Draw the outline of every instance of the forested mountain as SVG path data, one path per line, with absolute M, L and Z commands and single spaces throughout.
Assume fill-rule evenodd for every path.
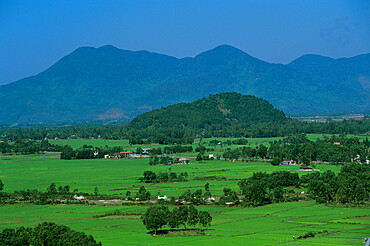
M 154 110 L 140 115 L 135 118 L 129 123 L 128 127 L 132 129 L 153 131 L 163 129 L 181 129 L 196 130 L 200 133 L 202 130 L 213 131 L 225 131 L 232 128 L 248 128 L 254 124 L 272 124 L 288 122 L 288 120 L 283 112 L 274 108 L 271 104 L 264 100 L 253 96 L 227 92 L 222 94 L 211 95 L 207 98 L 200 99 L 190 103 L 181 103 L 169 106 L 165 108 Z
M 299 58 L 288 64 L 288 66 L 298 71 L 300 71 L 323 83 L 327 84 L 333 87 L 344 88 L 346 93 L 351 92 L 354 94 L 359 96 L 363 102 L 362 106 L 364 109 L 369 108 L 370 96 L 370 54 L 364 54 L 353 57 L 336 59 L 317 55 L 306 55 Z
M 224 92 L 235 92 L 257 96 L 266 99 L 276 107 L 288 113 L 349 111 L 369 109 L 368 101 L 363 96 L 362 91 L 351 88 L 345 82 L 335 85 L 330 81 L 322 80 L 292 64 L 286 65 L 268 63 L 255 58 L 232 46 L 222 45 L 191 58 L 176 59 L 177 58 L 145 51 L 134 51 L 122 50 L 109 45 L 98 48 L 87 47 L 79 48 L 43 72 L 0 87 L 0 123 L 17 123 L 54 122 L 117 119 L 131 119 L 143 112 L 181 102 L 190 102 L 209 95 Z M 353 64 L 367 64 L 369 59 L 366 55 L 363 59 L 354 59 Z

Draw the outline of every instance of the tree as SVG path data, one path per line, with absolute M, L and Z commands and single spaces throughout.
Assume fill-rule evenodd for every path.
M 272 161 L 271 160 L 271 165 L 272 165 L 276 166 L 280 164 L 281 161 L 279 157 L 274 157 Z
M 46 245 L 50 246 L 65 245 L 82 245 L 97 246 L 101 246 L 101 242 L 97 243 L 93 237 L 82 232 L 77 232 L 66 226 L 48 222 L 44 222 L 40 224 L 33 228 L 29 227 L 21 227 L 14 229 L 4 229 L 0 234 L 0 245 L 14 245 L 12 246 L 20 245 L 24 246 L 35 245 Z
M 147 183 L 151 183 L 155 181 L 157 177 L 155 173 L 151 171 L 144 171 L 143 176 L 143 182 Z
M 99 194 L 99 190 L 97 186 L 96 188 L 95 186 L 94 191 L 95 196 L 97 196 Z
M 261 157 L 261 158 L 265 158 L 267 154 L 267 147 L 262 144 L 260 144 L 258 149 L 257 151 L 257 155 Z
M 180 225 L 180 212 L 178 207 L 175 207 L 171 213 L 169 217 L 169 219 L 168 224 L 170 228 L 178 228 Z
M 48 193 L 51 194 L 56 194 L 57 192 L 56 184 L 55 183 L 51 183 L 47 190 Z
M 199 211 L 198 215 L 199 217 L 199 224 L 203 227 L 209 227 L 211 224 L 212 220 L 212 216 L 206 211 Z
M 144 151 L 143 150 L 141 147 L 137 147 L 136 152 L 136 154 L 140 154 L 139 155 L 143 154 Z
M 209 183 L 206 183 L 205 186 L 205 191 L 204 196 L 207 197 L 207 198 L 212 196 L 210 191 L 209 186 L 210 186 Z
M 0 191 L 2 191 L 4 187 L 4 185 L 2 181 L 1 180 L 0 178 Z
M 181 206 L 179 209 L 179 218 L 178 216 L 179 225 L 183 225 L 186 230 L 186 225 L 188 218 L 188 214 L 189 212 L 188 207 L 184 206 Z
M 141 218 L 143 223 L 146 227 L 147 229 L 156 231 L 154 232 L 155 236 L 157 234 L 157 230 L 161 228 L 167 224 L 168 223 L 168 219 L 169 211 L 167 207 L 161 206 L 152 206 L 154 207 L 149 207 L 146 212 Z
M 148 190 L 147 192 L 144 186 L 141 186 L 137 194 L 136 193 L 136 197 L 143 201 L 151 199 L 150 198 L 150 193 Z
M 194 226 L 199 223 L 198 210 L 192 205 L 191 205 L 188 210 L 188 214 L 187 223 L 189 226 L 189 227 Z

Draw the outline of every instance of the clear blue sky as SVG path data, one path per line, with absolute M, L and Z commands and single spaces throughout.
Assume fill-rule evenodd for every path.
M 117 1 L 69 0 L 0 0 L 0 84 L 5 84 L 21 78 L 39 73 L 53 64 L 61 58 L 81 46 L 92 46 L 97 47 L 108 44 L 124 49 L 135 50 L 147 50 L 179 57 L 192 56 L 221 44 L 230 44 L 262 60 L 278 63 L 287 63 L 304 54 L 319 54 L 335 58 L 352 56 L 370 52 L 370 0 L 279 0 L 267 1 L 261 0 L 225 1 L 213 0 L 206 1 L 198 0 Z

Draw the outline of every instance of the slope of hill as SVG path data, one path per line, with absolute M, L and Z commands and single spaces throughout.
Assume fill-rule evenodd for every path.
M 122 50 L 109 45 L 98 48 L 84 47 L 76 50 L 63 58 L 44 72 L 0 87 L 0 123 L 23 123 L 76 121 L 112 119 L 131 119 L 143 112 L 180 102 L 189 102 L 212 94 L 224 92 L 235 92 L 254 95 L 266 99 L 276 107 L 290 114 L 295 113 L 346 111 L 360 110 L 367 107 L 357 90 L 351 89 L 344 83 L 333 86 L 295 68 L 279 64 L 271 64 L 252 57 L 242 51 L 227 45 L 222 45 L 200 54 L 193 58 L 178 59 L 174 57 L 143 51 L 132 51 Z
M 245 128 L 253 124 L 263 123 L 270 124 L 286 122 L 288 120 L 283 112 L 275 108 L 265 100 L 253 96 L 227 92 L 210 96 L 209 97 L 197 100 L 191 103 L 180 103 L 145 113 L 138 116 L 131 121 L 128 126 L 134 129 L 139 129 L 182 128 L 195 129 L 201 132 L 201 129 L 214 130 L 218 129 L 223 130 L 227 128 L 238 126 Z
M 347 58 L 336 59 L 317 55 L 305 55 L 291 62 L 288 66 L 296 70 L 306 74 L 321 82 L 332 86 L 333 87 L 343 87 L 347 88 L 346 93 L 350 91 L 360 97 L 363 103 L 360 107 L 363 107 L 364 109 L 369 108 L 370 96 L 370 54 L 365 54 Z

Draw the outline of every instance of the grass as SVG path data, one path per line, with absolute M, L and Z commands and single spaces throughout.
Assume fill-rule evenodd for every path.
M 285 245 L 361 245 L 363 238 L 367 236 L 370 225 L 370 209 L 356 208 L 335 208 L 322 205 L 317 205 L 312 202 L 296 202 L 288 203 L 274 204 L 256 208 L 204 207 L 198 209 L 210 211 L 213 218 L 212 226 L 201 235 L 195 231 L 184 232 L 180 230 L 156 237 L 152 237 L 142 223 L 139 216 L 126 216 L 94 218 L 94 216 L 112 212 L 117 209 L 126 214 L 134 214 L 143 213 L 147 207 L 143 206 L 119 206 L 113 207 L 105 206 L 40 206 L 32 205 L 28 206 L 16 205 L 0 207 L 0 229 L 22 226 L 32 226 L 45 221 L 52 221 L 70 226 L 74 230 L 83 231 L 93 236 L 104 245 L 230 245 L 270 245 L 274 244 Z M 328 229 L 328 233 L 320 234 L 313 238 L 297 240 L 293 240 L 293 236 L 297 237 L 311 231 L 321 231 Z M 357 220 L 362 221 L 356 224 Z
M 206 210 L 212 214 L 213 218 L 212 226 L 203 232 L 195 230 L 189 231 L 175 230 L 153 238 L 140 221 L 140 215 L 148 208 L 144 206 L 126 206 L 48 205 L 43 206 L 31 205 L 12 205 L 0 206 L 0 229 L 23 226 L 32 226 L 45 221 L 51 221 L 69 226 L 73 229 L 91 234 L 105 245 L 265 245 L 362 245 L 363 238 L 368 236 L 370 225 L 370 208 L 330 207 L 309 202 L 296 202 L 275 204 L 254 208 L 211 206 L 201 207 L 200 210 Z M 208 181 L 212 195 L 221 195 L 224 187 L 239 191 L 237 183 L 241 179 L 250 177 L 254 172 L 272 172 L 281 170 L 298 171 L 299 166 L 273 166 L 268 163 L 217 161 L 192 162 L 188 165 L 158 166 L 148 166 L 149 159 L 135 159 L 61 160 L 57 154 L 45 154 L 43 155 L 11 156 L 0 156 L 0 178 L 5 185 L 4 191 L 11 192 L 16 190 L 37 189 L 44 191 L 53 181 L 57 186 L 70 184 L 72 190 L 77 188 L 82 192 L 92 193 L 97 185 L 101 194 L 112 194 L 123 196 L 129 189 L 134 195 L 142 184 L 154 197 L 158 194 L 170 196 L 179 196 L 188 189 L 194 191 L 198 189 L 204 190 L 204 186 Z M 139 179 L 145 170 L 160 172 L 168 171 L 169 168 L 176 173 L 187 172 L 189 181 L 185 182 L 146 184 L 140 183 Z M 68 144 L 75 148 L 85 145 L 102 146 L 122 146 L 127 149 L 136 149 L 137 146 L 130 146 L 127 140 L 95 140 L 73 139 L 71 140 L 55 140 L 50 142 L 64 145 Z M 264 139 L 248 139 L 250 147 L 261 144 L 268 145 L 269 142 L 280 138 L 266 138 Z M 293 240 L 293 236 L 297 237 L 310 232 L 319 232 L 324 230 L 328 231 L 313 238 Z M 322 171 L 331 170 L 339 173 L 340 166 L 319 164 L 315 166 Z M 240 146 L 233 146 L 216 147 L 215 154 L 220 153 L 227 148 L 235 148 Z M 307 136 L 312 140 L 323 137 L 321 134 L 311 134 Z M 195 156 L 195 153 L 185 153 L 180 156 Z M 164 147 L 159 145 L 145 145 L 144 147 Z M 121 213 L 113 214 L 117 208 Z M 209 180 L 214 176 L 218 180 Z M 299 172 L 300 176 L 307 173 Z M 205 139 L 206 143 L 212 139 Z M 218 138 L 223 141 L 228 139 Z
M 46 154 L 44 155 L 10 156 L 0 156 L 0 177 L 3 181 L 5 185 L 4 190 L 7 192 L 12 192 L 16 190 L 35 189 L 45 191 L 50 184 L 54 182 L 58 186 L 70 185 L 72 191 L 76 188 L 81 192 L 93 193 L 95 187 L 98 187 L 101 194 L 113 194 L 117 195 L 124 194 L 129 190 L 134 194 L 138 191 L 139 187 L 143 185 L 155 196 L 158 194 L 170 196 L 179 196 L 188 189 L 194 191 L 197 189 L 204 189 L 204 186 L 208 181 L 212 194 L 221 196 L 223 188 L 227 187 L 235 190 L 239 190 L 237 183 L 241 179 L 250 177 L 255 172 L 265 172 L 269 173 L 281 170 L 298 171 L 299 166 L 273 166 L 268 163 L 249 162 L 211 161 L 198 162 L 192 161 L 192 163 L 187 165 L 157 166 L 150 166 L 148 158 L 138 159 L 104 159 L 82 160 L 60 160 L 58 155 L 52 154 Z M 163 183 L 145 184 L 141 183 L 139 179 L 147 169 L 157 173 L 168 171 L 170 167 L 173 172 L 179 173 L 184 172 L 189 173 L 188 182 Z M 331 170 L 335 172 L 339 172 L 341 166 L 329 165 L 316 165 L 316 168 L 323 170 Z M 212 176 L 221 178 L 212 181 Z M 224 176 L 226 180 L 222 179 Z

